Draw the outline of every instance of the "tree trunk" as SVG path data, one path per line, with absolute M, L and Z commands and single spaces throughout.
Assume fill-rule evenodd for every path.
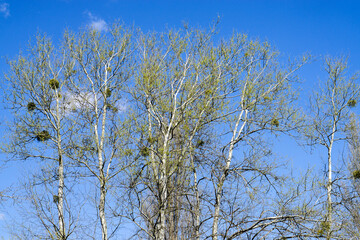
M 195 196 L 195 205 L 195 216 L 194 233 L 194 239 L 196 240 L 200 240 L 200 197 L 199 192 L 197 179 L 197 175 L 195 167 L 193 165 L 194 171 L 194 178 Z
M 96 124 L 94 130 L 95 128 L 96 139 L 99 144 L 98 145 L 98 162 L 100 181 L 100 191 L 99 212 L 99 216 L 101 224 L 102 232 L 102 240 L 106 240 L 108 239 L 106 215 L 105 214 L 106 193 L 107 191 L 106 186 L 107 176 L 104 172 L 105 159 L 103 157 L 103 152 L 105 141 L 105 130 L 107 115 L 107 108 L 106 104 L 104 104 L 103 109 L 103 114 L 102 118 L 101 127 L 100 142 L 98 135 L 97 127 Z M 104 85 L 106 89 L 107 87 L 108 69 L 110 67 L 109 65 L 105 65 L 105 76 Z M 96 107 L 98 103 L 97 100 L 96 93 L 94 93 L 95 101 L 95 105 Z M 97 111 L 97 106 L 96 108 L 96 113 Z M 97 116 L 99 116 L 98 114 L 97 112 Z
M 56 98 L 56 128 L 57 136 L 56 136 L 58 156 L 58 181 L 59 179 L 58 186 L 58 196 L 54 197 L 54 201 L 56 202 L 58 211 L 59 233 L 59 239 L 64 240 L 66 239 L 65 231 L 64 216 L 64 183 L 64 164 L 62 156 L 62 149 L 61 142 L 62 142 L 60 129 L 61 129 L 60 117 L 59 104 L 59 94 L 57 89 L 55 90 Z
M 166 217 L 167 203 L 167 190 L 168 192 L 167 183 L 167 174 L 166 170 L 167 162 L 167 156 L 169 136 L 169 132 L 168 131 L 164 138 L 163 154 L 160 163 L 160 167 L 159 188 L 159 218 L 160 216 L 158 227 L 158 235 L 157 240 L 165 240 Z M 169 126 L 170 130 L 171 126 Z
M 157 240 L 165 240 L 165 236 L 166 216 L 166 210 L 167 188 L 166 183 L 167 185 L 166 176 L 166 158 L 164 158 L 162 164 L 161 162 L 160 170 L 159 189 L 159 214 L 160 220 L 158 226 L 158 235 Z
M 102 240 L 106 240 L 108 239 L 107 232 L 107 224 L 105 215 L 105 211 L 106 193 L 106 186 L 105 181 L 101 181 L 100 192 L 99 212 L 100 222 L 101 222 L 102 234 Z
M 336 123 L 334 120 L 333 127 L 331 137 L 330 144 L 328 148 L 328 174 L 327 193 L 327 222 L 329 225 L 327 232 L 327 240 L 330 240 L 331 238 L 332 222 L 332 196 L 332 151 L 335 134 L 336 128 Z
M 327 193 L 327 218 L 326 220 L 329 225 L 329 227 L 327 231 L 327 240 L 329 240 L 331 239 L 331 235 L 332 217 L 332 200 L 331 196 L 332 190 L 332 165 L 331 152 L 331 148 L 329 148 L 328 153 L 328 174 Z
M 59 162 L 58 173 L 59 180 L 57 201 L 58 215 L 59 226 L 60 238 L 61 240 L 65 240 L 66 239 L 65 232 L 64 215 L 63 202 L 63 198 L 64 180 L 64 168 L 62 156 L 60 154 L 59 158 Z
M 219 182 L 218 182 L 215 194 L 216 199 L 215 200 L 214 213 L 214 217 L 212 231 L 212 238 L 213 240 L 217 240 L 218 238 L 218 224 L 220 215 L 220 211 L 222 192 L 224 183 L 228 174 L 228 173 L 230 166 L 233 153 L 235 137 L 236 133 L 236 129 L 235 129 L 230 145 L 228 155 L 228 157 L 220 178 Z
M 228 154 L 224 168 L 222 169 L 222 173 L 216 188 L 215 191 L 215 202 L 213 219 L 212 234 L 212 238 L 213 240 L 217 240 L 218 238 L 218 225 L 220 214 L 221 199 L 222 195 L 223 186 L 229 171 L 235 145 L 236 142 L 245 127 L 246 121 L 243 122 L 239 130 L 238 129 L 240 122 L 242 119 L 243 114 L 245 111 L 245 120 L 247 116 L 247 110 L 242 110 L 238 117 L 237 121 L 234 127 L 232 137 L 230 143 Z

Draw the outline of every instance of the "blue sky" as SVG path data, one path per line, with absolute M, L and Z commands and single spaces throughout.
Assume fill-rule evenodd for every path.
M 310 0 L 297 1 L 263 0 L 233 1 L 197 0 L 169 0 L 165 1 L 133 0 L 0 0 L 0 73 L 7 72 L 6 58 L 14 58 L 19 51 L 26 48 L 30 39 L 35 36 L 37 32 L 45 32 L 56 41 L 60 40 L 63 33 L 66 28 L 76 31 L 80 28 L 91 25 L 104 29 L 115 20 L 122 20 L 126 24 L 133 25 L 140 28 L 144 31 L 151 30 L 161 31 L 167 28 L 181 27 L 185 21 L 193 26 L 206 28 L 219 15 L 221 19 L 219 30 L 220 36 L 226 38 L 234 31 L 247 34 L 252 38 L 257 38 L 268 41 L 274 46 L 285 56 L 296 57 L 308 52 L 317 56 L 342 54 L 349 55 L 349 63 L 351 71 L 360 70 L 360 2 L 356 1 Z M 311 89 L 314 83 L 318 81 L 321 76 L 319 64 L 308 66 L 303 70 L 303 77 L 304 83 L 302 87 L 305 91 Z M 0 171 L 0 189 L 10 184 L 9 180 L 15 171 Z M 296 158 L 300 150 L 295 150 L 296 145 L 291 142 L 285 154 L 292 158 Z M 3 216 L 0 208 L 0 238 L 2 231 L 1 220 Z M 1 106 L 0 114 L 4 117 L 6 113 Z
M 253 37 L 257 37 L 268 40 L 282 52 L 290 54 L 300 54 L 307 51 L 317 54 L 334 53 L 350 53 L 354 63 L 360 60 L 360 27 L 360 18 L 359 14 L 360 4 L 355 1 L 340 1 L 324 0 L 311 1 L 307 0 L 299 1 L 262 1 L 258 0 L 238 1 L 191 0 L 173 1 L 127 0 L 34 0 L 30 1 L 22 0 L 0 0 L 0 28 L 1 32 L 0 43 L 0 55 L 12 56 L 27 44 L 29 38 L 35 35 L 37 31 L 45 32 L 58 40 L 65 28 L 76 30 L 92 22 L 98 22 L 102 21 L 108 24 L 117 19 L 121 19 L 128 24 L 133 24 L 145 30 L 161 30 L 167 27 L 180 27 L 184 20 L 192 25 L 206 27 L 218 14 L 221 18 L 220 33 L 226 35 L 230 34 L 233 30 L 246 33 Z

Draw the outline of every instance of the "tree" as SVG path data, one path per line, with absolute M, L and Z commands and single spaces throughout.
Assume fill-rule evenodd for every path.
M 140 174 L 145 174 L 137 179 L 136 184 L 133 188 L 133 192 L 138 200 L 140 214 L 145 218 L 146 226 L 142 228 L 152 239 L 165 239 L 169 237 L 175 237 L 185 233 L 179 227 L 185 215 L 187 210 L 183 210 L 189 176 L 189 170 L 194 169 L 189 160 L 195 144 L 197 135 L 216 108 L 215 104 L 212 100 L 213 90 L 218 87 L 218 79 L 210 71 L 211 67 L 204 63 L 215 56 L 215 52 L 210 56 L 209 40 L 210 36 L 203 33 L 190 31 L 184 32 L 172 32 L 161 34 L 147 35 L 141 35 L 139 47 L 139 69 L 136 79 L 136 85 L 132 93 L 135 103 L 139 108 L 133 121 L 139 126 L 139 153 L 141 161 L 137 161 Z M 190 225 L 182 228 L 189 229 Z M 197 211 L 197 218 L 201 217 Z
M 311 144 L 318 144 L 325 147 L 327 154 L 327 182 L 326 187 L 327 191 L 326 210 L 326 215 L 320 227 L 328 240 L 332 238 L 332 233 L 335 229 L 333 217 L 333 185 L 334 181 L 333 176 L 333 152 L 334 146 L 338 141 L 345 140 L 347 131 L 346 127 L 349 123 L 350 115 L 350 108 L 356 106 L 359 96 L 359 87 L 356 83 L 357 75 L 347 76 L 347 60 L 343 58 L 333 58 L 327 57 L 325 60 L 325 68 L 328 78 L 321 86 L 319 91 L 314 93 L 311 99 L 311 113 L 308 131 L 306 134 Z
M 111 187 L 111 180 L 131 164 L 130 159 L 126 155 L 126 147 L 129 143 L 128 129 L 125 112 L 127 108 L 124 87 L 132 72 L 132 61 L 129 57 L 133 50 L 130 40 L 131 32 L 117 23 L 108 32 L 104 34 L 88 29 L 78 34 L 69 33 L 65 34 L 65 47 L 67 64 L 66 71 L 69 77 L 67 84 L 67 100 L 73 113 L 67 116 L 73 120 L 76 129 L 71 136 L 71 147 L 67 153 L 70 158 L 86 169 L 88 173 L 96 179 L 95 183 L 99 192 L 99 200 L 97 205 L 103 240 L 109 239 L 119 227 L 113 227 L 109 235 L 109 225 L 106 214 L 107 198 L 107 193 Z
M 278 171 L 279 159 L 271 150 L 271 143 L 275 136 L 293 133 L 300 128 L 303 120 L 295 104 L 296 94 L 292 86 L 298 81 L 297 71 L 309 60 L 308 56 L 285 63 L 279 55 L 268 43 L 249 39 L 246 35 L 234 34 L 228 39 L 217 40 L 216 26 L 208 30 L 191 29 L 186 27 L 182 30 L 159 33 L 146 33 L 132 31 L 116 23 L 106 32 L 98 32 L 92 29 L 86 29 L 77 33 L 66 32 L 61 46 L 53 49 L 49 40 L 40 37 L 29 55 L 10 63 L 13 72 L 7 77 L 11 90 L 8 95 L 14 114 L 13 140 L 6 150 L 19 159 L 55 160 L 43 163 L 39 173 L 26 185 L 38 219 L 45 230 L 25 237 L 36 237 L 62 239 L 77 238 L 108 239 L 117 235 L 123 221 L 136 230 L 132 237 L 142 239 L 246 239 L 322 237 L 326 233 L 329 239 L 333 228 L 331 158 L 334 143 L 344 138 L 349 110 L 358 101 L 358 90 L 352 77 L 349 81 L 343 75 L 347 65 L 342 61 L 327 60 L 328 81 L 312 102 L 315 110 L 307 135 L 313 143 L 324 145 L 328 151 L 330 169 L 328 183 L 328 210 L 325 221 L 318 221 L 317 184 L 307 175 L 296 180 Z M 87 214 L 85 224 L 72 221 L 73 210 L 68 208 L 80 195 L 83 188 L 92 189 L 85 197 L 81 211 Z M 55 222 L 51 202 L 55 202 L 57 218 Z M 54 181 L 58 182 L 55 194 L 51 194 Z M 52 174 L 55 162 L 57 174 Z
M 345 233 L 352 237 L 359 237 L 360 227 L 360 214 L 359 210 L 360 204 L 359 200 L 360 196 L 359 173 L 358 175 L 360 167 L 359 162 L 360 147 L 359 136 L 359 124 L 356 115 L 352 113 L 350 117 L 350 122 L 348 126 L 348 130 L 347 134 L 349 145 L 349 154 L 348 161 L 346 161 L 347 166 L 347 170 L 344 174 L 343 180 L 341 184 L 338 184 L 339 186 L 336 193 L 341 196 L 341 206 L 344 208 L 341 215 L 344 225 L 343 229 Z
M 11 143 L 4 148 L 5 153 L 12 154 L 14 158 L 19 160 L 34 159 L 40 159 L 44 161 L 50 161 L 57 164 L 56 168 L 57 170 L 55 178 L 58 182 L 57 193 L 53 193 L 53 201 L 57 209 L 57 221 L 51 218 L 45 217 L 43 212 L 38 212 L 40 220 L 43 226 L 51 237 L 55 239 L 67 239 L 73 230 L 66 227 L 65 224 L 64 203 L 65 195 L 64 190 L 65 186 L 64 169 L 65 153 L 67 146 L 68 133 L 72 130 L 71 124 L 65 119 L 65 107 L 62 100 L 63 86 L 67 78 L 63 70 L 66 60 L 60 51 L 55 50 L 50 40 L 45 36 L 38 35 L 36 44 L 30 48 L 27 55 L 19 55 L 18 59 L 10 62 L 11 72 L 6 78 L 9 88 L 5 92 L 8 106 L 13 112 L 14 119 L 11 134 Z M 45 183 L 50 181 L 44 180 Z
M 102 239 L 108 239 L 118 228 L 118 223 L 111 229 L 112 233 L 108 234 L 108 224 L 106 216 L 107 193 L 115 176 L 125 169 L 130 163 L 130 159 L 126 155 L 125 146 L 129 144 L 126 119 L 126 98 L 122 95 L 125 82 L 131 75 L 132 69 L 131 64 L 128 58 L 132 51 L 130 43 L 131 33 L 118 24 L 114 24 L 108 33 L 102 34 L 91 29 L 86 29 L 78 34 L 65 33 L 63 45 L 55 50 L 50 40 L 39 35 L 35 46 L 31 48 L 28 56 L 19 56 L 18 60 L 10 62 L 11 72 L 7 77 L 9 88 L 7 95 L 9 107 L 14 110 L 14 126 L 11 131 L 13 139 L 11 143 L 6 147 L 5 151 L 21 160 L 30 159 L 52 160 L 58 164 L 57 173 L 54 177 L 58 182 L 58 193 L 38 199 L 35 190 L 31 190 L 34 207 L 38 210 L 39 219 L 46 229 L 44 238 L 49 237 L 59 239 L 67 239 L 74 229 L 65 226 L 64 202 L 65 174 L 69 180 L 67 187 L 74 183 L 70 182 L 71 172 L 78 179 L 82 176 L 93 176 L 98 180 L 94 183 L 99 189 L 99 199 L 97 209 L 101 227 Z M 58 213 L 58 223 L 46 214 L 51 215 L 50 210 L 45 204 L 44 199 L 51 199 L 56 204 Z M 43 168 L 41 172 L 52 173 L 52 171 Z M 44 185 L 53 179 L 50 175 L 50 180 L 44 180 Z M 64 174 L 66 165 L 69 173 Z M 65 158 L 68 162 L 64 165 Z
M 228 222 L 230 227 L 224 237 L 235 237 L 241 233 L 234 230 L 244 223 L 231 218 L 238 213 L 226 213 L 232 206 L 223 204 L 245 199 L 246 192 L 238 191 L 239 195 L 230 194 L 225 198 L 225 184 L 229 178 L 236 179 L 243 179 L 243 175 L 248 174 L 251 179 L 264 179 L 272 176 L 271 167 L 265 163 L 258 167 L 259 162 L 269 156 L 269 150 L 261 149 L 263 142 L 260 137 L 267 132 L 286 132 L 298 128 L 296 110 L 289 105 L 294 99 L 290 86 L 292 80 L 296 79 L 293 73 L 306 62 L 307 58 L 282 68 L 277 65 L 276 54 L 267 44 L 249 40 L 246 36 L 235 34 L 230 40 L 214 43 L 214 31 L 205 32 L 187 29 L 183 31 L 141 36 L 139 47 L 138 72 L 133 96 L 137 109 L 134 114 L 138 135 L 139 158 L 137 162 L 137 174 L 133 181 L 131 203 L 131 208 L 138 208 L 139 219 L 144 219 L 144 226 L 135 218 L 131 219 L 150 237 L 156 239 L 174 238 L 186 235 L 198 239 L 203 235 L 209 234 L 215 240 L 220 234 L 218 228 L 220 220 Z M 231 166 L 236 146 L 244 146 L 243 162 L 239 161 Z M 210 229 L 205 228 L 211 218 L 212 222 Z M 213 191 L 203 191 L 213 184 Z M 240 189 L 247 184 L 238 182 Z M 183 223 L 182 218 L 192 219 Z M 221 217 L 221 211 L 229 215 Z M 201 212 L 207 208 L 213 211 Z M 230 182 L 226 187 L 232 188 Z M 281 217 L 282 221 L 288 217 Z
M 279 67 L 276 59 L 278 54 L 266 43 L 246 40 L 246 37 L 236 37 L 230 41 L 238 44 L 231 45 L 230 49 L 234 48 L 237 54 L 231 57 L 231 61 L 226 66 L 226 70 L 222 72 L 222 84 L 226 83 L 222 93 L 228 99 L 228 103 L 222 114 L 224 121 L 219 124 L 227 126 L 222 133 L 218 133 L 221 145 L 217 149 L 217 158 L 211 172 L 215 195 L 213 211 L 212 238 L 216 240 L 220 236 L 232 239 L 256 228 L 265 228 L 262 224 L 253 226 L 246 230 L 246 222 L 251 223 L 241 219 L 241 205 L 234 213 L 231 205 L 238 201 L 246 201 L 246 194 L 254 203 L 255 185 L 256 179 L 266 179 L 270 187 L 275 187 L 272 178 L 278 179 L 272 172 L 272 168 L 265 160 L 272 155 L 262 138 L 267 133 L 285 133 L 295 129 L 299 126 L 297 112 L 290 104 L 295 98 L 291 90 L 291 83 L 295 78 L 294 73 L 307 61 L 306 57 L 297 63 L 290 64 L 284 68 Z M 262 222 L 273 218 L 263 215 L 260 210 L 257 216 L 251 217 L 249 212 L 244 212 L 246 220 L 255 217 L 256 221 Z M 236 181 L 241 187 L 235 193 L 231 193 L 232 186 Z M 254 182 L 254 188 L 249 192 L 240 190 L 244 188 L 252 189 L 250 182 Z M 219 227 L 221 219 L 223 228 L 228 225 L 220 235 Z M 282 221 L 289 216 L 275 216 Z M 243 149 L 243 154 L 237 151 L 238 146 Z M 231 178 L 231 186 L 225 183 Z M 229 205 L 224 203 L 229 201 Z M 258 191 L 262 192 L 260 187 Z M 228 188 L 229 192 L 224 189 Z

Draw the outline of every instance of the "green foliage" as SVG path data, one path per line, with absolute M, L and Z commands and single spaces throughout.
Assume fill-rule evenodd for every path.
M 106 103 L 106 108 L 109 110 L 114 112 L 114 113 L 118 112 L 118 108 L 108 103 L 107 105 Z
M 269 96 L 264 96 L 264 100 L 267 101 L 271 101 L 273 99 Z
M 55 203 L 59 203 L 59 196 L 57 195 L 53 195 L 53 202 Z
M 133 153 L 134 152 L 130 149 L 125 149 L 124 151 L 124 155 L 127 156 L 131 156 Z
M 147 140 L 150 144 L 152 144 L 156 142 L 156 138 L 152 137 L 148 137 Z
M 205 91 L 205 95 L 209 96 L 210 95 L 214 92 L 213 91 L 212 89 L 206 89 Z
M 347 104 L 349 107 L 355 107 L 357 103 L 358 102 L 354 99 L 350 99 Z
M 206 143 L 202 140 L 201 139 L 197 140 L 196 144 L 196 148 L 198 148 L 204 145 Z
M 352 172 L 352 176 L 356 179 L 360 179 L 360 170 L 356 170 Z
M 55 89 L 54 90 L 59 88 L 59 81 L 55 79 L 51 79 L 49 82 L 49 85 L 51 89 Z
M 150 149 L 147 147 L 143 147 L 140 149 L 140 153 L 142 157 L 143 156 L 146 157 L 150 155 Z
M 27 104 L 27 108 L 29 112 L 34 111 L 36 108 L 36 104 L 34 102 L 30 102 Z
M 51 137 L 51 136 L 47 130 L 44 130 L 40 132 L 36 135 L 36 139 L 41 142 L 49 140 Z
M 164 151 L 164 148 L 163 147 L 159 147 L 158 150 L 158 154 L 163 155 Z
M 319 235 L 322 235 L 326 233 L 330 230 L 330 222 L 326 221 L 322 221 L 320 224 L 318 232 Z
M 270 124 L 276 127 L 279 127 L 279 123 L 278 119 L 275 118 L 271 120 Z
M 111 97 L 112 93 L 112 91 L 108 88 L 107 87 L 105 91 L 105 95 L 107 98 Z

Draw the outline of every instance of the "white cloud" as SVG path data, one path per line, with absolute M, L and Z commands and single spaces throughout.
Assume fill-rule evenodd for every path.
M 69 92 L 65 92 L 63 95 L 62 104 L 63 105 L 62 109 L 62 113 L 66 115 L 70 114 L 75 113 L 78 111 L 90 110 L 94 109 L 95 102 L 95 98 L 94 94 L 90 92 L 74 93 Z M 127 110 L 128 106 L 126 99 L 121 100 L 117 101 L 116 102 L 114 106 L 117 109 L 118 113 L 124 112 Z M 102 102 L 103 101 L 103 97 L 101 94 L 97 94 L 96 97 L 98 102 Z
M 107 25 L 105 21 L 101 19 L 99 19 L 99 20 L 91 22 L 91 28 L 97 31 L 107 31 Z
M 5 218 L 5 214 L 0 213 L 0 220 L 4 220 Z
M 92 93 L 88 92 L 84 92 L 79 94 L 74 94 L 69 92 L 65 92 L 63 101 L 64 100 L 63 105 L 64 103 L 64 109 L 66 113 L 71 112 L 76 112 L 77 110 L 81 110 L 90 109 L 94 106 L 95 102 L 95 99 Z
M 87 12 L 87 13 L 89 17 L 90 21 L 89 25 L 91 29 L 101 32 L 102 31 L 106 31 L 108 30 L 108 26 L 105 20 L 102 19 L 95 16 L 90 12 Z
M 0 3 L 0 13 L 2 13 L 5 18 L 9 17 L 10 16 L 10 12 L 9 5 L 8 3 Z

